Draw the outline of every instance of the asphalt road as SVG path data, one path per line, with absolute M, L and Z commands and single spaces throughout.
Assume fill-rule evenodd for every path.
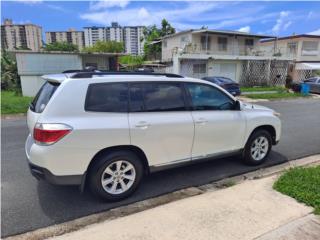
M 65 187 L 53 186 L 44 182 L 39 182 L 30 175 L 24 152 L 24 144 L 27 134 L 25 119 L 20 120 L 2 120 L 2 141 L 1 196 L 2 203 L 1 208 L 2 219 L 1 223 L 2 237 L 12 235 L 63 222 L 87 215 L 170 192 L 186 187 L 200 185 L 227 177 L 255 170 L 257 167 L 249 167 L 242 164 L 240 159 L 236 157 L 220 159 L 197 164 L 190 166 L 166 171 L 153 174 L 144 180 L 142 185 L 132 197 L 121 202 L 113 203 L 100 202 L 88 192 L 80 194 L 77 187 Z M 278 164 L 282 162 L 314 154 L 320 153 L 320 101 L 315 99 L 302 99 L 296 100 L 260 103 L 272 108 L 281 113 L 283 128 L 281 141 L 271 153 L 268 162 L 263 166 Z

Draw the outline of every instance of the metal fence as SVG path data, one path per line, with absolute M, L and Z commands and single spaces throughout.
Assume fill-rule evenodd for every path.
M 242 86 L 270 86 L 285 85 L 286 77 L 288 73 L 288 68 L 290 61 L 284 60 L 242 60 L 240 65 L 241 69 L 236 70 L 237 78 Z M 208 76 L 208 60 L 182 59 L 180 62 L 180 70 L 179 74 L 190 77 L 199 78 L 203 77 Z
M 240 77 L 240 84 L 244 86 L 270 86 L 285 85 L 286 75 L 287 77 L 288 71 L 289 61 L 281 60 L 247 60 L 243 61 L 242 68 L 242 73 Z

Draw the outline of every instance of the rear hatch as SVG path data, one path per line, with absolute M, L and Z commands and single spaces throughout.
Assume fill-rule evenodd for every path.
M 46 81 L 42 87 L 40 89 L 31 103 L 27 113 L 27 122 L 28 128 L 31 134 L 33 134 L 33 130 L 35 125 L 37 122 L 39 117 L 46 107 L 55 91 L 56 91 L 60 84 L 59 82 L 54 82 Z

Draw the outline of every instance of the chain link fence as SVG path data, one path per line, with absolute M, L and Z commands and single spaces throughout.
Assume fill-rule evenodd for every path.
M 285 85 L 286 75 L 287 77 L 288 71 L 289 61 L 281 60 L 244 60 L 242 66 L 242 73 L 240 79 L 240 84 L 244 86 L 281 86 Z
M 286 77 L 288 73 L 288 68 L 290 61 L 284 60 L 242 60 L 240 65 L 239 65 L 241 69 L 236 70 L 238 77 L 239 83 L 243 86 L 281 86 L 285 84 Z M 180 70 L 179 74 L 184 76 L 196 78 L 200 78 L 208 76 L 208 60 L 185 59 L 181 59 L 180 64 Z M 220 76 L 222 73 L 216 73 Z M 165 70 L 172 69 L 172 67 Z M 213 61 L 213 65 L 215 64 Z

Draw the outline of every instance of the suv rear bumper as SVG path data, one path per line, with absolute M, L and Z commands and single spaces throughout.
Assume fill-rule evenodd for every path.
M 51 173 L 48 169 L 32 164 L 28 161 L 29 162 L 29 166 L 31 173 L 36 179 L 40 180 L 44 180 L 52 184 L 57 185 L 82 185 L 85 173 L 84 175 L 79 175 L 61 176 L 57 176 Z

